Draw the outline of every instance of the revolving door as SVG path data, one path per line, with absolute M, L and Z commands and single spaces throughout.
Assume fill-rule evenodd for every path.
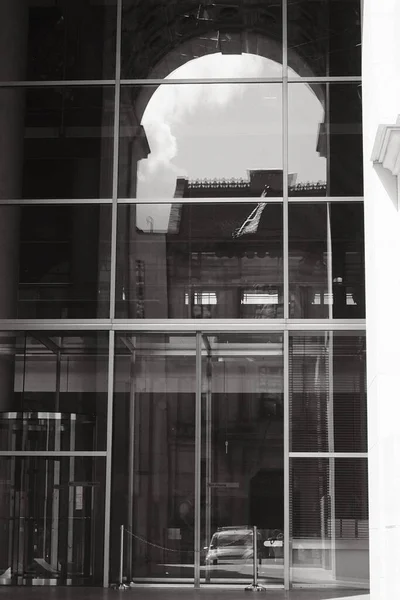
M 104 480 L 104 466 L 101 460 L 83 456 L 43 456 L 37 454 L 32 456 L 2 457 L 0 464 L 0 526 L 2 534 L 2 543 L 0 547 L 0 585 L 87 585 L 101 582 L 101 550 L 103 543 L 102 528 L 104 513 L 101 485 Z M 1 413 L 0 418 L 1 435 L 2 441 L 7 435 L 9 444 L 19 437 L 19 446 L 33 448 L 40 438 L 45 439 L 49 448 L 56 446 L 59 451 L 74 449 L 74 440 L 76 435 L 94 436 L 94 422 L 92 418 L 82 415 L 54 413 Z

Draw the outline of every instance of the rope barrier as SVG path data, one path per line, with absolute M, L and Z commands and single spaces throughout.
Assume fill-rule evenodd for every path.
M 134 538 L 149 546 L 153 547 L 170 552 L 192 552 L 192 550 L 181 550 L 174 548 L 174 549 L 151 542 L 145 538 L 142 537 L 132 532 L 125 528 L 124 527 L 124 531 L 126 532 Z M 223 546 L 226 547 L 233 546 L 237 546 L 237 540 L 230 542 L 224 542 Z M 270 540 L 275 539 L 271 537 Z
M 192 552 L 192 550 L 183 550 L 174 548 L 170 548 L 151 542 L 145 538 L 134 533 L 125 528 L 123 524 L 120 527 L 120 558 L 119 581 L 119 585 L 118 589 L 123 590 L 129 588 L 123 581 L 124 546 L 124 531 L 133 538 L 147 545 L 164 551 L 177 553 Z M 258 536 L 257 527 L 253 527 L 252 537 L 253 555 L 253 584 L 245 589 L 247 590 L 254 591 L 262 591 L 266 588 L 264 588 L 258 584 Z M 281 532 L 278 530 L 274 530 L 275 536 L 270 536 L 269 541 L 277 541 L 281 536 Z M 233 546 L 237 544 L 237 540 L 223 544 L 224 547 Z M 248 538 L 247 534 L 244 538 Z M 275 534 L 279 531 L 278 535 Z
M 182 550 L 169 548 L 149 541 L 142 537 L 137 535 L 132 532 L 131 532 L 125 528 L 125 531 L 134 538 L 152 547 L 153 547 L 170 552 L 182 552 Z M 190 551 L 185 551 L 188 552 Z

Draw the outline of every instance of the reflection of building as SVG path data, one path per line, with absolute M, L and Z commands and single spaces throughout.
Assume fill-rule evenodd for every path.
M 167 239 L 167 251 L 173 275 L 169 281 L 171 316 L 181 317 L 186 312 L 195 318 L 270 318 L 282 316 L 282 209 L 280 205 L 233 204 L 228 208 L 222 203 L 212 205 L 201 202 L 197 204 L 172 204 Z M 250 172 L 249 181 L 189 182 L 178 178 L 175 198 L 212 198 L 256 196 L 258 200 L 265 188 L 273 190 L 271 195 L 282 193 L 282 172 L 264 172 Z M 187 272 L 191 272 L 191 285 L 187 285 Z M 254 213 L 251 224 L 248 217 Z
M 267 197 L 283 197 L 283 170 L 265 169 L 252 170 L 252 169 L 248 171 L 248 179 L 243 179 L 198 180 L 190 181 L 184 178 L 178 178 L 174 198 L 200 198 L 215 197 L 219 198 L 246 197 L 260 197 L 263 191 L 266 190 Z M 326 184 L 323 182 L 310 183 L 312 182 L 296 183 L 297 174 L 290 174 L 288 178 L 288 189 L 291 196 L 320 196 L 326 192 Z
M 371 572 L 372 600 L 397 597 L 398 454 L 396 310 L 390 307 L 399 296 L 398 176 L 398 42 L 394 26 L 400 18 L 397 2 L 384 9 L 377 0 L 363 1 L 365 97 L 361 103 L 361 0 L 310 2 L 232 0 L 175 2 L 135 0 L 1 0 L 0 5 L 0 439 L 0 585 L 42 583 L 106 585 L 118 579 L 121 523 L 129 530 L 124 549 L 123 575 L 138 581 L 193 582 L 248 581 L 249 565 L 240 560 L 227 568 L 206 569 L 203 549 L 217 528 L 258 525 L 267 549 L 259 569 L 263 584 L 367 587 Z M 141 123 L 150 98 L 165 84 L 177 90 L 202 85 L 249 89 L 264 112 L 276 110 L 276 123 L 257 115 L 247 129 L 242 127 L 240 110 L 226 128 L 208 115 L 210 126 L 199 132 L 187 95 L 177 98 L 188 106 L 182 148 L 169 147 L 202 159 L 196 149 L 201 136 L 207 149 L 231 142 L 234 155 L 245 137 L 278 145 L 271 165 L 263 148 L 248 179 L 192 181 L 179 177 L 175 197 L 136 199 L 139 162 L 155 156 L 154 141 Z M 165 78 L 191 60 L 216 54 L 225 57 L 266 59 L 261 70 L 230 83 L 191 78 L 182 85 Z M 172 203 L 169 225 L 158 231 L 152 220 L 159 207 Z M 322 182 L 309 183 L 306 174 L 317 156 L 326 167 Z M 318 114 L 310 127 L 303 92 L 318 103 Z M 138 226 L 137 204 L 149 206 L 147 231 Z M 364 228 L 366 233 L 367 295 L 364 289 Z M 152 173 L 157 178 L 166 161 L 159 155 Z M 368 379 L 365 368 L 366 338 L 368 342 Z M 270 548 L 284 537 L 276 555 Z M 170 142 L 167 122 L 160 127 Z
M 200 198 L 215 197 L 219 198 L 242 197 L 260 197 L 265 189 L 268 197 L 283 197 L 283 170 L 271 169 L 248 170 L 248 179 L 243 179 L 199 180 L 192 181 L 182 178 L 178 178 L 174 198 Z M 289 186 L 294 187 L 296 174 L 289 175 Z
M 171 209 L 166 244 L 169 268 L 169 317 L 174 318 L 189 316 L 196 318 L 283 318 L 283 245 L 282 228 L 283 212 L 279 197 L 282 193 L 282 171 L 260 170 L 256 172 L 250 171 L 249 180 L 192 181 L 178 178 L 175 198 L 199 199 L 198 203 L 174 203 Z M 316 205 L 306 210 L 300 205 L 290 205 L 289 254 L 289 269 L 291 285 L 290 316 L 311 318 L 324 317 L 331 303 L 335 317 L 363 317 L 363 245 L 362 212 L 357 204 L 351 203 L 339 208 Z M 208 204 L 203 199 L 211 198 L 245 198 L 251 196 L 261 201 L 256 204 Z M 302 191 L 310 196 L 321 193 L 321 186 L 310 185 Z M 328 273 L 334 274 L 332 287 L 328 288 Z M 289 181 L 289 189 L 296 192 L 300 188 Z

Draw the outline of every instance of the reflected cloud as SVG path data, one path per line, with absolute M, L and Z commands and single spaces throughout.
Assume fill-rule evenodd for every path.
M 142 121 L 152 153 L 147 159 L 140 161 L 138 168 L 138 198 L 173 197 L 177 176 L 191 176 L 183 166 L 176 166 L 172 161 L 177 156 L 178 146 L 177 136 L 172 132 L 177 125 L 181 125 L 196 114 L 201 106 L 202 111 L 216 108 L 220 109 L 244 95 L 246 86 L 231 84 L 217 85 L 199 84 L 162 86 L 155 92 L 150 100 L 143 116 Z M 175 78 L 190 79 L 240 77 L 254 77 L 263 75 L 265 71 L 271 73 L 271 66 L 275 68 L 278 76 L 281 66 L 263 57 L 249 54 L 241 55 L 223 55 L 219 53 L 192 60 L 171 73 L 166 79 Z
M 149 100 L 141 121 L 151 151 L 147 158 L 138 162 L 137 198 L 168 200 L 174 198 L 177 179 L 247 178 L 249 169 L 282 169 L 282 86 L 278 83 L 259 84 L 255 83 L 233 84 L 228 83 L 210 84 L 190 82 L 186 84 L 169 84 L 159 86 Z M 290 97 L 289 118 L 292 133 L 289 154 L 291 172 L 296 173 L 298 182 L 326 181 L 326 158 L 317 152 L 320 126 L 324 119 L 324 110 L 314 91 L 306 84 L 298 83 Z M 281 65 L 263 57 L 249 54 L 237 55 L 223 55 L 219 53 L 192 60 L 172 72 L 166 79 L 218 79 L 271 76 L 272 68 L 279 77 Z M 168 221 L 169 205 L 164 204 L 163 210 L 156 215 L 149 206 L 138 209 L 138 226 L 146 230 L 146 220 L 150 212 L 156 230 L 165 232 Z

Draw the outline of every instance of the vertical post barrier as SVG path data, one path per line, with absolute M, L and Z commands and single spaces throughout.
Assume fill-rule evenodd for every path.
M 266 591 L 266 588 L 258 584 L 258 539 L 257 526 L 253 526 L 253 583 L 245 588 L 245 591 L 257 592 L 261 592 Z
M 118 589 L 120 590 L 124 590 L 128 588 L 128 586 L 127 585 L 123 583 L 123 573 L 124 551 L 124 525 L 120 525 L 120 557 L 119 578 L 119 584 Z

